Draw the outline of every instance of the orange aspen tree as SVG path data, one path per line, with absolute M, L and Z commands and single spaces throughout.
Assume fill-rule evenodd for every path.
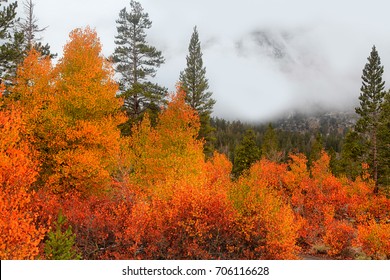
M 50 109 L 51 119 L 50 128 L 50 134 L 53 134 L 57 146 L 52 155 L 53 163 L 46 185 L 59 191 L 76 190 L 83 193 L 99 192 L 108 188 L 111 182 L 111 175 L 115 172 L 117 156 L 119 149 L 120 133 L 116 126 L 125 121 L 120 109 L 123 100 L 116 98 L 118 87 L 113 78 L 114 73 L 110 63 L 101 53 L 101 44 L 94 30 L 87 28 L 85 29 L 76 29 L 70 33 L 70 40 L 64 48 L 64 55 L 54 70 L 55 75 L 54 86 L 55 93 Z
M 204 166 L 203 142 L 197 139 L 197 135 L 200 125 L 198 116 L 195 110 L 185 103 L 185 94 L 179 87 L 177 92 L 164 110 L 159 114 L 156 128 L 151 127 L 150 120 L 146 117 L 140 124 L 133 127 L 132 135 L 129 139 L 129 147 L 132 154 L 133 170 L 130 176 L 132 182 L 141 186 L 145 189 L 153 190 L 153 192 L 157 192 L 162 196 L 169 197 L 177 186 L 184 182 L 187 184 L 198 185 Z
M 54 96 L 53 77 L 53 68 L 49 57 L 42 57 L 41 54 L 34 49 L 31 49 L 24 61 L 18 66 L 16 79 L 12 90 L 13 94 L 12 105 L 18 107 L 22 113 L 22 117 L 25 123 L 27 139 L 36 151 L 36 158 L 38 159 L 40 167 L 40 173 L 35 184 L 39 184 L 47 178 L 47 170 L 51 168 L 53 160 L 52 155 L 54 154 L 53 150 L 58 149 L 62 142 L 54 137 L 52 121 L 53 117 L 50 113 L 51 104 Z

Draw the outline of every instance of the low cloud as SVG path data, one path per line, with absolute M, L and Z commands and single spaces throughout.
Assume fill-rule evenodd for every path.
M 264 120 L 287 111 L 312 108 L 322 106 L 331 109 L 353 109 L 360 92 L 361 73 L 373 44 L 377 46 L 382 62 L 385 67 L 385 80 L 389 75 L 386 68 L 390 66 L 390 40 L 388 36 L 389 17 L 387 0 L 372 0 L 369 5 L 364 1 L 343 1 L 331 0 L 319 3 L 308 0 L 257 1 L 247 0 L 238 1 L 204 0 L 191 1 L 171 0 L 160 1 L 150 0 L 139 0 L 154 24 L 148 32 L 147 41 L 163 52 L 167 62 L 157 71 L 156 81 L 173 91 L 181 70 L 185 68 L 188 45 L 194 26 L 197 25 L 202 46 L 203 56 L 211 91 L 217 102 L 214 108 L 214 115 L 230 119 L 257 120 Z M 68 0 L 66 4 L 45 0 L 36 0 L 36 12 L 41 26 L 50 26 L 44 35 L 44 41 L 51 44 L 53 51 L 60 54 L 69 32 L 73 27 L 82 27 L 88 24 L 96 28 L 103 44 L 103 51 L 107 56 L 111 55 L 115 47 L 114 40 L 116 33 L 116 20 L 121 9 L 130 5 L 128 0 L 107 2 L 102 0 L 89 1 Z

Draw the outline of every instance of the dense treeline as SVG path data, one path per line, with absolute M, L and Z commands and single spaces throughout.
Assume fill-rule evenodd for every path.
M 304 254 L 320 254 L 328 258 L 351 259 L 390 259 L 390 201 L 385 192 L 386 184 L 381 180 L 387 171 L 383 166 L 388 160 L 387 147 L 389 94 L 385 94 L 378 111 L 376 138 L 376 157 L 372 157 L 372 139 L 362 129 L 349 131 L 340 145 L 332 134 L 287 132 L 269 125 L 252 126 L 210 118 L 214 100 L 210 99 L 204 67 L 199 67 L 202 86 L 189 95 L 183 84 L 191 80 L 184 71 L 175 93 L 163 93 L 163 88 L 147 80 L 162 60 L 161 53 L 146 44 L 145 33 L 139 32 L 139 44 L 128 44 L 118 36 L 117 58 L 111 61 L 102 55 L 102 47 L 95 30 L 88 28 L 72 30 L 61 58 L 54 65 L 50 56 L 30 46 L 8 83 L 1 84 L 0 99 L 0 259 L 299 259 Z M 134 31 L 150 27 L 151 23 L 139 3 L 132 0 L 130 15 L 125 8 L 120 13 L 119 26 L 129 19 Z M 129 46 L 138 46 L 130 63 L 134 72 L 117 83 L 114 78 L 117 70 L 126 64 L 120 54 Z M 196 27 L 190 44 L 187 68 L 202 64 Z M 149 70 L 135 67 L 148 53 L 156 64 Z M 367 103 L 366 90 L 362 90 L 362 101 Z M 362 106 L 358 114 L 362 116 L 365 109 L 371 106 Z M 377 169 L 372 169 L 371 161 L 377 163 Z
M 303 153 L 309 158 L 316 141 L 321 141 L 321 145 L 329 154 L 340 153 L 345 135 L 346 135 L 347 127 L 335 133 L 328 133 L 328 129 L 322 125 L 317 128 L 296 129 L 292 130 L 284 127 L 285 123 L 290 123 L 288 120 L 283 122 L 279 121 L 263 124 L 250 124 L 239 121 L 229 121 L 219 118 L 212 118 L 211 123 L 215 130 L 215 149 L 222 153 L 226 154 L 230 160 L 234 162 L 234 155 L 235 147 L 239 144 L 247 130 L 254 130 L 256 137 L 256 143 L 258 147 L 262 147 L 265 135 L 270 124 L 272 125 L 276 135 L 276 141 L 282 155 L 281 161 L 288 160 L 288 153 Z M 302 119 L 291 121 L 291 125 L 305 122 L 305 117 L 301 116 Z M 342 121 L 335 118 L 334 126 L 336 126 Z

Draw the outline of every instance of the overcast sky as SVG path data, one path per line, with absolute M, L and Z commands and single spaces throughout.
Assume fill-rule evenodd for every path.
M 390 2 L 386 0 L 329 0 L 325 1 L 299 0 L 242 0 L 236 1 L 224 0 L 139 0 L 153 23 L 152 27 L 148 32 L 147 41 L 163 52 L 166 62 L 158 71 L 156 81 L 173 91 L 181 70 L 185 68 L 188 45 L 194 26 L 197 25 L 202 46 L 204 64 L 213 96 L 217 100 L 213 115 L 230 119 L 253 120 L 264 120 L 278 114 L 298 108 L 309 109 L 321 105 L 335 110 L 347 105 L 351 108 L 357 101 L 360 91 L 362 70 L 373 45 L 376 45 L 385 68 L 384 79 L 390 81 Z M 43 35 L 45 43 L 50 43 L 52 51 L 60 54 L 71 30 L 78 27 L 90 26 L 96 29 L 103 45 L 104 55 L 110 56 L 115 48 L 114 39 L 116 32 L 116 20 L 121 9 L 129 6 L 130 0 L 33 0 L 40 27 L 49 26 Z

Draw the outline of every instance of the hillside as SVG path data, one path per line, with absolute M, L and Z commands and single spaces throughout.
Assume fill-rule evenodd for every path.
M 307 114 L 298 112 L 292 113 L 287 116 L 278 119 L 272 122 L 273 126 L 278 129 L 284 131 L 305 133 L 316 132 L 320 132 L 323 136 L 332 135 L 344 135 L 348 129 L 352 128 L 356 122 L 357 116 L 354 112 L 340 111 L 336 111 L 332 112 L 320 112 L 312 114 Z

